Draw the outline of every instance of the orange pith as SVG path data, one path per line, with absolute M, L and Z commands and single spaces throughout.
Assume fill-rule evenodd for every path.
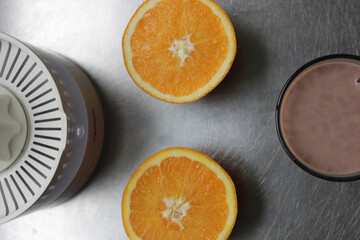
M 166 239 L 179 240 L 195 239 L 199 240 L 206 239 L 226 239 L 232 230 L 236 216 L 236 195 L 234 186 L 231 179 L 221 167 L 207 156 L 190 149 L 174 148 L 163 150 L 145 161 L 133 175 L 125 190 L 122 205 L 124 228 L 131 239 L 158 240 Z
M 177 103 L 194 101 L 212 90 L 224 77 L 227 73 L 235 56 L 236 48 L 236 40 L 232 25 L 225 12 L 212 0 L 147 0 L 139 9 L 130 21 L 123 38 L 123 48 L 126 67 L 136 84 L 151 95 L 165 101 Z

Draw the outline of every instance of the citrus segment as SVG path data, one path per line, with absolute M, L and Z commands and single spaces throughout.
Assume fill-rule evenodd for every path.
M 148 0 L 137 10 L 125 31 L 123 38 L 123 50 L 125 63 L 128 71 L 136 84 L 151 95 L 162 100 L 176 103 L 191 102 L 203 96 L 214 88 L 226 75 L 234 59 L 236 51 L 236 40 L 233 27 L 225 12 L 212 0 Z
M 207 156 L 194 150 L 182 148 L 170 148 L 159 152 L 148 159 L 141 165 L 131 178 L 124 192 L 122 207 L 123 223 L 128 236 L 132 239 L 154 240 L 169 239 L 175 240 L 198 239 L 227 239 L 233 227 L 236 218 L 237 206 L 235 187 L 230 177 L 217 163 Z

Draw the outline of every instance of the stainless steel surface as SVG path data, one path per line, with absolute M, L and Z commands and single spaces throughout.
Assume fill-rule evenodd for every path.
M 121 221 L 121 197 L 128 179 L 141 162 L 160 149 L 173 146 L 191 147 L 209 155 L 219 162 L 230 174 L 236 184 L 239 197 L 239 216 L 230 239 L 359 239 L 360 199 L 360 181 L 343 183 L 330 182 L 318 179 L 304 172 L 291 161 L 282 149 L 276 135 L 274 119 L 275 104 L 281 88 L 291 74 L 304 63 L 319 56 L 338 53 L 360 54 L 360 0 L 315 0 L 223 0 L 218 2 L 227 12 L 235 27 L 239 47 L 236 59 L 228 76 L 215 90 L 201 100 L 186 105 L 174 105 L 154 99 L 143 92 L 133 83 L 126 71 L 122 57 L 121 38 L 127 23 L 136 9 L 143 1 L 115 0 L 104 1 L 96 0 L 38 0 L 0 0 L 0 30 L 35 45 L 46 47 L 70 57 L 81 66 L 91 77 L 103 99 L 106 121 L 105 142 L 102 156 L 97 171 L 85 188 L 71 200 L 57 207 L 39 211 L 0 226 L 0 239 L 55 239 L 97 240 L 102 239 L 127 239 Z

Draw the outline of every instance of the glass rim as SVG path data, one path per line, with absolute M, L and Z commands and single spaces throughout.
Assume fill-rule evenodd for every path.
M 355 60 L 360 62 L 360 56 L 353 55 L 349 54 L 331 54 L 333 55 L 328 55 L 317 58 L 310 61 L 305 64 L 292 74 L 290 78 L 286 82 L 283 87 L 279 95 L 276 105 L 275 115 L 276 127 L 278 138 L 283 148 L 291 160 L 304 171 L 316 177 L 327 180 L 331 181 L 340 182 L 352 181 L 360 179 L 360 170 L 354 173 L 355 175 L 340 177 L 342 176 L 334 176 L 326 175 L 320 172 L 318 172 L 310 168 L 300 161 L 292 152 L 288 146 L 284 138 L 283 134 L 281 130 L 280 113 L 281 107 L 286 93 L 292 83 L 299 75 L 312 66 L 319 63 L 327 60 L 338 59 L 344 59 Z

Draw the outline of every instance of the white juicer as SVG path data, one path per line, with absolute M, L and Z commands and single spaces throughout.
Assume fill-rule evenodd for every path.
M 58 54 L 23 43 L 7 35 L 0 33 L 0 224 L 8 221 L 24 213 L 28 213 L 40 207 L 48 206 L 66 200 L 80 189 L 92 173 L 99 158 L 103 140 L 103 115 L 100 102 L 97 94 L 89 79 L 78 66 Z

